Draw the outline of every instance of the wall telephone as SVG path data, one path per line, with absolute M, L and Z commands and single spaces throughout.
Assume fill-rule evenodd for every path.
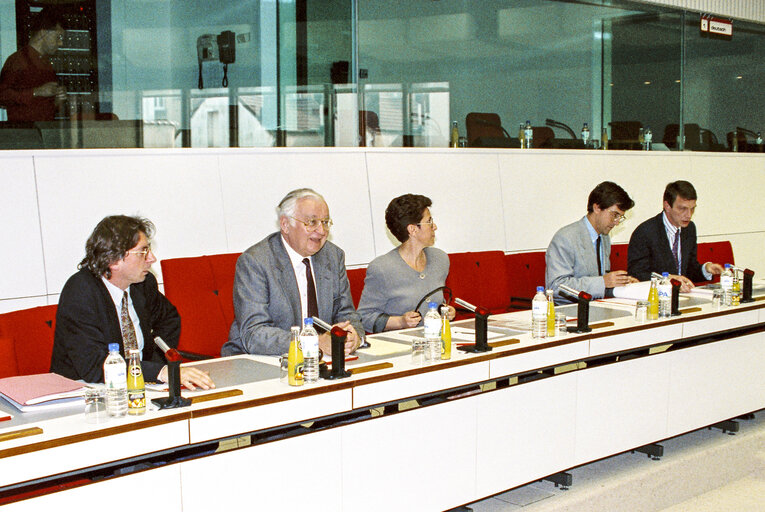
M 223 31 L 219 35 L 207 34 L 202 35 L 197 38 L 197 47 L 199 71 L 199 79 L 198 86 L 200 90 L 204 88 L 202 72 L 202 63 L 212 61 L 220 61 L 223 65 L 224 72 L 223 77 L 222 86 L 227 88 L 228 84 L 227 71 L 228 65 L 235 62 L 236 53 L 235 34 L 233 31 Z

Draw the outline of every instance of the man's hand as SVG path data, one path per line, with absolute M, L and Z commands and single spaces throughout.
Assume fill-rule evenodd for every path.
M 51 97 L 56 96 L 63 87 L 56 82 L 48 82 L 33 89 L 33 95 L 36 97 Z
M 631 282 L 632 277 L 628 275 L 626 271 L 622 270 L 618 270 L 607 273 L 603 276 L 605 283 L 605 288 L 612 288 L 625 285 Z
M 684 276 L 680 275 L 670 275 L 669 278 L 675 279 L 681 282 L 680 292 L 685 293 L 690 292 L 695 286 L 693 282 L 688 278 Z
M 346 339 L 344 350 L 346 356 L 354 352 L 361 345 L 361 339 L 350 321 L 333 324 L 348 332 Z M 331 355 L 331 336 L 329 332 L 319 335 L 319 344 L 320 348 L 324 354 Z
M 209 375 L 209 372 L 203 371 L 195 367 L 187 367 L 181 366 L 180 371 L 180 384 L 190 390 L 194 390 L 198 387 L 205 390 L 215 388 L 215 384 Z M 164 366 L 159 373 L 157 379 L 162 382 L 168 382 L 167 370 L 167 366 Z
M 714 275 L 720 275 L 724 270 L 723 266 L 719 264 L 710 262 L 706 262 L 708 263 L 705 263 L 705 267 L 706 271 Z

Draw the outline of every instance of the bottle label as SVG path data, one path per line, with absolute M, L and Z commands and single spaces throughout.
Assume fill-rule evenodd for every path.
M 671 300 L 672 289 L 672 285 L 659 285 L 658 288 L 658 293 L 660 300 L 664 299 L 667 300 Z
M 146 405 L 145 394 L 145 389 L 138 389 L 136 390 L 128 390 L 128 405 L 129 409 L 145 409 Z
M 115 389 L 118 388 L 126 388 L 127 382 L 126 368 L 124 365 L 116 364 L 105 365 L 104 371 L 105 383 L 107 388 Z
M 723 289 L 725 289 L 732 288 L 733 280 L 732 275 L 722 275 L 720 279 L 720 284 Z
M 542 301 L 543 300 L 532 300 L 532 316 L 536 318 L 546 318 L 547 312 L 548 304 L 546 300 Z
M 319 353 L 319 340 L 318 336 L 310 335 L 301 335 L 300 338 L 301 349 L 304 357 L 318 357 Z
M 427 315 L 424 321 L 424 334 L 426 338 L 440 338 L 441 324 L 440 317 L 428 318 Z

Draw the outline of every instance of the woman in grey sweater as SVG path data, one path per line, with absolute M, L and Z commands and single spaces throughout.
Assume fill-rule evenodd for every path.
M 423 195 L 406 194 L 392 200 L 386 209 L 385 216 L 387 228 L 402 243 L 398 247 L 374 259 L 368 266 L 364 287 L 358 309 L 366 332 L 377 332 L 415 327 L 420 324 L 426 311 L 428 301 L 443 302 L 443 292 L 439 290 L 424 301 L 418 312 L 414 310 L 420 300 L 428 293 L 444 285 L 449 269 L 449 259 L 444 251 L 432 247 L 437 227 L 430 213 L 431 200 Z M 453 320 L 455 312 L 453 307 L 449 306 L 449 317 Z

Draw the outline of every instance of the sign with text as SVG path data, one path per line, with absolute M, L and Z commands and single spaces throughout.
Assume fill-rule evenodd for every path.
M 705 33 L 723 36 L 732 37 L 732 21 L 730 20 L 719 18 L 708 15 L 702 15 L 700 21 L 700 32 Z

